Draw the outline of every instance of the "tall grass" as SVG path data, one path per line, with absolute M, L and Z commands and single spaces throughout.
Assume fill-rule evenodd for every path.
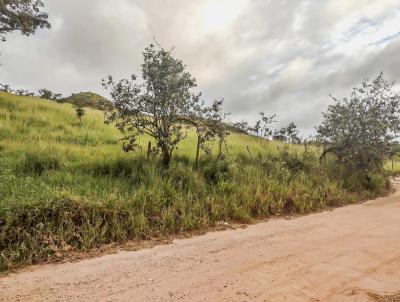
M 306 155 L 302 146 L 287 146 L 274 142 L 266 142 L 244 135 L 234 134 L 229 137 L 229 149 L 223 161 L 216 161 L 203 155 L 199 170 L 193 170 L 194 140 L 190 138 L 181 144 L 168 171 L 162 171 L 157 158 L 149 160 L 140 152 L 126 154 L 122 152 L 118 140 L 120 135 L 113 127 L 104 125 L 101 112 L 89 109 L 80 126 L 71 106 L 32 98 L 18 97 L 2 93 L 0 97 L 0 270 L 6 270 L 22 264 L 61 259 L 72 250 L 88 250 L 108 243 L 147 238 L 206 228 L 222 221 L 248 222 L 256 218 L 264 218 L 274 215 L 303 214 L 329 207 L 353 202 L 383 193 L 388 185 L 380 175 L 374 176 L 373 187 L 353 186 L 360 182 L 356 177 L 351 181 L 342 179 L 337 173 L 345 174 L 328 163 L 320 166 L 317 159 L 318 148 L 309 147 Z M 146 145 L 148 140 L 143 136 L 141 144 Z

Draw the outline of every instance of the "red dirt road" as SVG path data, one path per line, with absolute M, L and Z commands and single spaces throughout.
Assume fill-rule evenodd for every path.
M 134 252 L 121 252 L 79 262 L 33 267 L 26 271 L 0 278 L 0 301 L 232 301 L 291 301 L 370 301 L 367 292 L 382 294 L 400 292 L 400 191 L 392 195 L 362 204 L 350 206 L 289 220 L 279 219 L 250 226 L 245 229 L 209 233 L 195 238 L 177 240 L 172 244 Z

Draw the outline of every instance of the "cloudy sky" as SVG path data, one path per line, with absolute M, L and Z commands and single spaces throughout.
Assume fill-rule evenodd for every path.
M 281 125 L 294 121 L 304 133 L 311 133 L 313 128 L 320 122 L 321 112 L 326 109 L 330 94 L 341 97 L 346 95 L 365 77 L 374 77 L 381 71 L 385 73 L 387 79 L 400 82 L 400 0 L 195 0 L 45 0 L 46 11 L 50 14 L 51 30 L 40 31 L 34 36 L 26 37 L 15 34 L 9 35 L 6 42 L 0 44 L 0 83 L 10 83 L 13 87 L 34 90 L 44 87 L 68 95 L 74 92 L 90 90 L 105 95 L 100 85 L 101 79 L 109 73 L 117 77 L 126 77 L 131 73 L 138 73 L 142 59 L 141 51 L 154 37 L 166 48 L 175 47 L 175 54 L 187 64 L 190 72 L 197 78 L 199 87 L 208 100 L 225 98 L 225 109 L 232 113 L 230 120 L 237 121 L 244 119 L 252 121 L 259 111 L 277 114 Z

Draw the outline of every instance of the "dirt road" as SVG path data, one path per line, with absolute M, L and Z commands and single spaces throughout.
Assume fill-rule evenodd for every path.
M 35 267 L 27 271 L 0 278 L 0 301 L 209 301 L 291 301 L 370 301 L 368 291 L 381 294 L 400 292 L 400 189 L 393 195 L 373 201 L 289 220 L 279 219 L 237 230 L 210 233 L 196 238 L 177 240 L 172 244 L 134 252 L 123 252 L 73 263 Z

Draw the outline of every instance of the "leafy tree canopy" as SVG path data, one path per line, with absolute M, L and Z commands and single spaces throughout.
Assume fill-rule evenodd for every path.
M 290 122 L 288 126 L 280 128 L 275 130 L 273 135 L 273 139 L 281 141 L 288 143 L 297 144 L 301 143 L 301 139 L 299 136 L 299 132 L 297 127 L 294 122 Z
M 168 168 L 173 150 L 177 147 L 178 143 L 185 138 L 188 126 L 187 119 L 194 121 L 203 119 L 198 115 L 202 106 L 201 95 L 194 92 L 196 81 L 188 71 L 182 61 L 173 57 L 172 50 L 166 50 L 160 46 L 151 44 L 143 51 L 144 62 L 141 67 L 141 79 L 134 75 L 127 79 L 116 81 L 110 76 L 103 81 L 103 85 L 109 92 L 115 107 L 114 111 L 106 116 L 108 122 L 115 121 L 117 126 L 125 135 L 123 142 L 123 150 L 128 151 L 138 148 L 137 135 L 146 134 L 155 139 L 157 150 L 161 151 L 163 167 Z M 215 110 L 207 111 L 201 112 L 206 115 L 215 113 Z
M 50 24 L 48 21 L 48 14 L 41 11 L 43 4 L 41 0 L 0 0 L 0 39 L 5 42 L 5 35 L 13 31 L 19 31 L 25 35 L 34 34 L 37 28 L 51 28 Z
M 317 139 L 324 147 L 322 158 L 328 153 L 334 153 L 340 161 L 363 171 L 368 175 L 368 172 L 379 170 L 383 167 L 384 160 L 393 153 L 392 149 L 397 138 L 400 128 L 400 96 L 393 91 L 393 83 L 385 81 L 382 72 L 376 79 L 372 80 L 367 79 L 363 81 L 361 87 L 353 89 L 351 96 L 340 100 L 332 97 L 333 103 L 328 108 L 327 112 L 323 114 L 323 122 L 317 129 L 318 132 Z

